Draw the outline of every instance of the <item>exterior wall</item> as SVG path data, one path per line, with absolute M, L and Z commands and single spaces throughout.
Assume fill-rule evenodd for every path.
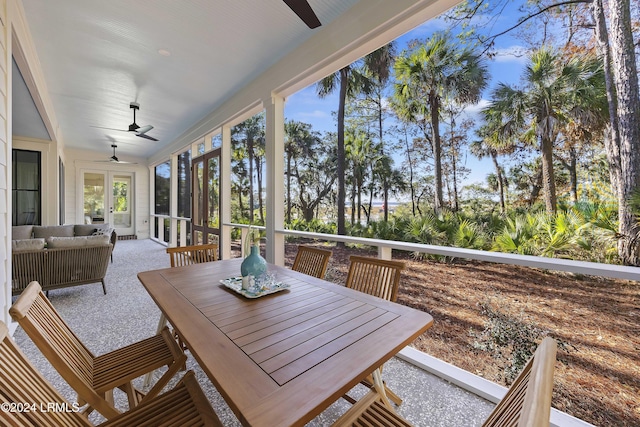
M 107 162 L 95 161 L 106 159 L 110 156 L 108 146 L 102 158 L 96 159 L 96 152 L 69 149 L 65 151 L 65 216 L 64 223 L 69 224 L 83 223 L 85 218 L 81 215 L 82 207 L 82 171 L 87 170 L 105 172 L 115 171 L 133 173 L 134 199 L 134 215 L 135 233 L 138 239 L 144 239 L 149 238 L 150 187 L 149 182 L 149 168 L 145 165 L 145 160 L 128 158 L 125 160 L 139 163 L 137 164 L 115 164 Z
M 42 216 L 41 221 L 43 225 L 58 225 L 58 180 L 57 176 L 58 172 L 58 162 L 56 144 L 51 141 L 28 139 L 17 137 L 12 137 L 12 149 L 20 149 L 32 151 L 37 151 L 41 153 L 41 202 Z M 8 215 L 11 216 L 11 211 Z
M 7 73 L 10 56 L 10 52 L 7 48 L 7 8 L 5 0 L 0 0 L 0 247 L 0 320 L 6 324 L 10 324 L 8 310 L 11 303 L 11 279 L 10 252 L 11 200 L 10 196 L 11 156 L 11 143 L 8 137 L 10 126 L 8 118 L 8 93 L 10 89 L 9 79 Z

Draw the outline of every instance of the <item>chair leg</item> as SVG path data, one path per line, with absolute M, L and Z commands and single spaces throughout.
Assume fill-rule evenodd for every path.
M 131 409 L 138 405 L 140 401 L 139 397 L 142 395 L 135 388 L 130 381 L 125 384 L 125 385 L 121 387 L 125 392 L 127 395 L 129 407 Z
M 104 279 L 101 279 L 102 286 L 103 290 L 103 294 L 106 295 L 107 291 L 106 292 L 106 287 Z
M 177 349 L 174 353 L 174 362 L 168 365 L 167 370 L 148 392 L 140 403 L 142 403 L 158 395 L 169 382 L 186 364 L 187 357 L 181 350 Z M 176 343 L 166 330 L 165 340 Z
M 167 320 L 164 314 L 165 313 L 161 313 L 158 324 L 156 332 L 156 334 L 160 334 L 167 323 Z M 150 372 L 145 375 L 143 385 L 144 388 L 147 388 L 150 384 L 153 376 L 153 372 Z

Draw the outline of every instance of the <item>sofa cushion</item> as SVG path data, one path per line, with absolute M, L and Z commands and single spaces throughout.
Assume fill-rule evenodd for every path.
M 60 248 L 69 248 L 89 246 L 98 246 L 107 245 L 110 243 L 109 236 L 103 235 L 101 236 L 89 236 L 67 237 L 50 237 L 46 239 L 47 244 L 47 248 L 51 249 Z
M 23 225 L 19 226 L 13 226 L 12 229 L 12 239 L 16 240 L 27 239 L 33 238 L 32 237 L 33 229 L 33 225 Z
M 12 252 L 19 252 L 40 250 L 44 250 L 45 239 L 41 238 L 32 238 L 34 239 L 28 238 L 30 239 L 20 239 L 12 240 Z
M 61 237 L 74 237 L 74 225 L 63 225 L 61 226 L 34 226 L 33 229 L 34 236 L 32 237 L 38 238 Z
M 90 224 L 78 224 L 74 225 L 74 236 L 89 236 L 93 234 L 97 229 L 96 225 Z

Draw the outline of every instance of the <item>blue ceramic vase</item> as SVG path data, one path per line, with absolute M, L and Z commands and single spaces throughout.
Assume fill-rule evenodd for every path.
M 243 261 L 241 265 L 241 275 L 244 277 L 251 275 L 255 277 L 258 277 L 265 273 L 267 269 L 267 264 L 265 259 L 260 255 L 259 250 L 259 246 L 252 244 L 250 254 Z

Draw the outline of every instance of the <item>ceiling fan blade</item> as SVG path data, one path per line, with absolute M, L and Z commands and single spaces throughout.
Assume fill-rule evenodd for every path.
M 309 28 L 313 29 L 321 26 L 321 23 L 313 10 L 309 4 L 307 0 L 283 0 L 291 9 Z
M 97 126 L 89 126 L 91 127 L 101 129 L 117 131 L 124 132 L 128 132 L 128 130 L 126 129 L 121 129 L 105 127 Z
M 138 134 L 144 134 L 153 129 L 154 127 L 151 125 L 147 125 L 138 128 L 137 131 Z
M 146 133 L 136 133 L 136 136 L 147 139 L 153 141 L 157 141 L 159 140 L 155 138 L 145 134 Z

